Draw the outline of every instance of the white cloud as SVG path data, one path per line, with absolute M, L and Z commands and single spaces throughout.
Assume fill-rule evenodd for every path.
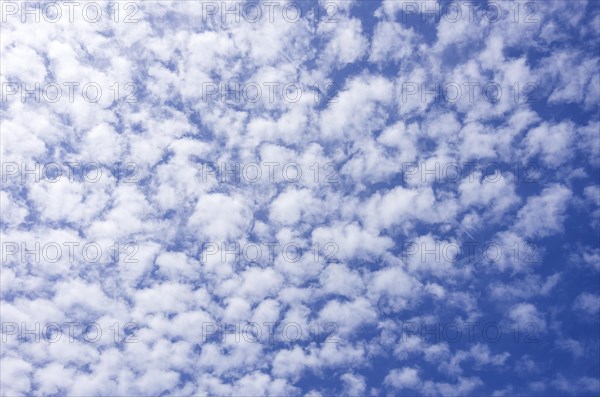
M 574 309 L 582 311 L 592 315 L 597 314 L 600 310 L 600 297 L 596 294 L 586 293 L 588 292 L 584 292 L 578 295 L 573 306 Z
M 511 308 L 509 312 L 509 317 L 515 322 L 524 327 L 528 325 L 529 323 L 533 323 L 536 328 L 535 329 L 541 331 L 545 329 L 546 323 L 542 315 L 533 304 L 527 303 L 519 303 Z
M 518 231 L 522 233 L 527 237 L 544 237 L 561 231 L 562 230 L 566 207 L 571 196 L 571 192 L 567 187 L 559 185 L 555 185 L 546 188 L 537 196 L 529 198 L 524 206 L 519 211 L 517 215 L 517 221 L 514 227 Z
M 242 234 L 250 225 L 251 213 L 243 198 L 239 196 L 230 197 L 220 193 L 202 195 L 197 201 L 195 210 L 188 222 L 189 226 L 196 230 L 199 238 L 203 238 L 207 241 L 216 242 L 220 243 L 234 240 L 240 237 Z
M 385 378 L 384 383 L 385 383 L 397 389 L 416 389 L 420 387 L 421 381 L 419 375 L 419 371 L 416 369 L 408 367 L 403 367 L 405 368 L 391 370 Z

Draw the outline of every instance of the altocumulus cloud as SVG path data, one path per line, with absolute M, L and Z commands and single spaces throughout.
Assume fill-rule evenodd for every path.
M 600 9 L 596 0 L 504 1 L 389 0 L 149 1 L 24 2 L 1 2 L 1 283 L 0 395 L 4 396 L 57 395 L 80 396 L 226 396 L 559 395 L 596 396 L 600 391 L 600 276 L 600 73 Z

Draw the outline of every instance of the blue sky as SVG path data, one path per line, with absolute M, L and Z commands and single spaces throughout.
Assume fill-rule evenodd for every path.
M 88 2 L 71 6 L 64 2 L 3 2 L 0 49 L 2 186 L 0 199 L 2 220 L 0 395 L 239 396 L 597 396 L 600 392 L 600 73 L 600 11 L 598 1 L 310 1 L 206 1 Z

